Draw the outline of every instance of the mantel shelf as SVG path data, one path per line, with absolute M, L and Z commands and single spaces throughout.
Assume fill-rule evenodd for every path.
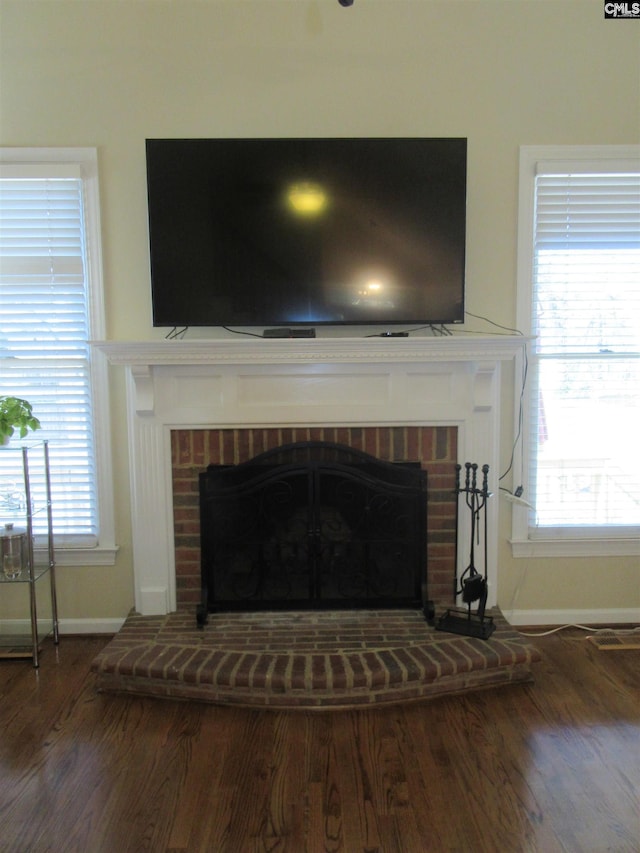
M 325 338 L 303 339 L 267 339 L 249 338 L 240 340 L 212 339 L 164 341 L 94 341 L 93 346 L 105 354 L 111 364 L 132 366 L 263 363 L 312 363 L 421 362 L 500 361 L 511 360 L 528 340 L 521 336 L 499 335 L 490 336 L 454 335 L 445 337 L 415 338 Z

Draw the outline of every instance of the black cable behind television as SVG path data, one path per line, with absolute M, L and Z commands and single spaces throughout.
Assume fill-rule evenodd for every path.
M 283 139 L 148 139 L 146 143 L 153 316 L 154 326 L 244 326 L 349 324 L 416 325 L 462 323 L 464 315 L 467 142 L 462 138 L 349 138 Z

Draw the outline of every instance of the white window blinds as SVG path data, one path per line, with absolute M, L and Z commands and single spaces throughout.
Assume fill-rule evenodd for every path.
M 89 546 L 97 541 L 97 504 L 92 415 L 87 274 L 82 182 L 78 167 L 65 165 L 55 168 L 53 177 L 29 176 L 29 167 L 20 167 L 21 177 L 15 177 L 8 168 L 0 172 L 0 393 L 28 398 L 44 428 L 33 436 L 50 440 L 53 516 L 57 544 Z M 19 471 L 11 468 L 18 456 L 0 452 L 0 506 L 15 481 L 19 482 Z M 34 498 L 37 503 L 42 484 L 35 483 Z
M 534 335 L 533 390 L 537 405 L 531 433 L 533 501 L 535 508 L 534 533 L 543 529 L 567 527 L 592 529 L 602 526 L 631 526 L 640 524 L 640 455 L 636 449 L 640 427 L 640 173 L 626 168 L 594 169 L 583 163 L 573 170 L 566 164 L 541 163 L 535 180 L 533 280 L 533 331 Z

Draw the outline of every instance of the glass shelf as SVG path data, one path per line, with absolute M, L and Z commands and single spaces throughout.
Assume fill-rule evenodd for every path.
M 0 635 L 0 659 L 27 659 L 32 658 L 33 654 L 32 637 L 26 633 L 21 635 Z M 38 653 L 42 648 L 41 642 L 38 643 Z
M 0 584 L 15 584 L 36 582 L 43 576 L 48 573 L 50 569 L 49 565 L 39 565 L 34 567 L 32 578 L 27 569 L 23 569 L 22 573 L 17 577 L 7 577 L 0 568 Z

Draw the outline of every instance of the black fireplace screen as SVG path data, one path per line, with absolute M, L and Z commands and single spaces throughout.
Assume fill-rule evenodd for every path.
M 427 474 L 418 463 L 389 463 L 342 445 L 325 442 L 305 442 L 279 447 L 238 465 L 211 465 L 199 476 L 202 570 L 202 599 L 197 618 L 202 625 L 208 612 L 239 610 L 399 607 L 424 607 L 426 599 Z

